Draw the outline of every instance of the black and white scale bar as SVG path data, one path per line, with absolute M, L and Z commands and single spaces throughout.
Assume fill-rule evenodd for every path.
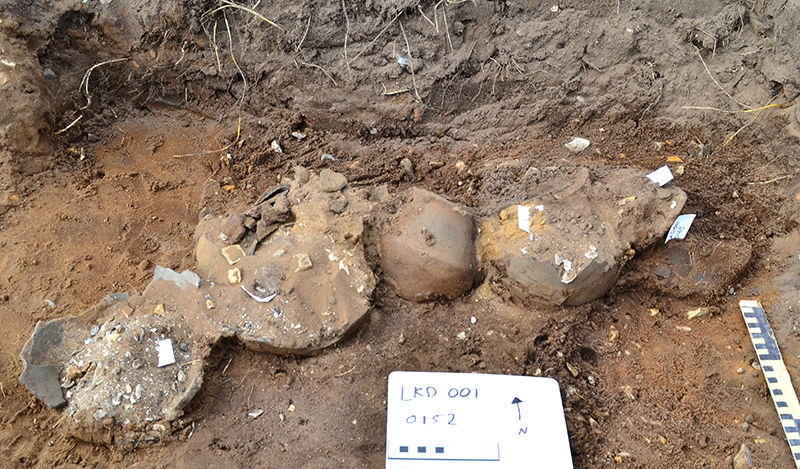
M 781 356 L 779 347 L 772 330 L 768 322 L 763 308 L 758 301 L 740 300 L 740 307 L 769 389 L 793 456 L 797 468 L 800 469 L 800 406 L 788 372 Z

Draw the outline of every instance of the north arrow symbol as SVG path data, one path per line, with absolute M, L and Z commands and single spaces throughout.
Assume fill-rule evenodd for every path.
M 519 420 L 521 420 L 521 412 L 519 404 L 523 402 L 522 400 L 516 397 L 515 397 L 512 402 L 512 406 L 513 404 L 517 405 L 518 413 Z

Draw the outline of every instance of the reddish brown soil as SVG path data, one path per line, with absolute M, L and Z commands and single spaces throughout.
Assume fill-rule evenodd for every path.
M 567 2 L 554 14 L 544 2 L 449 2 L 439 4 L 433 26 L 435 2 L 417 2 L 386 0 L 357 5 L 317 2 L 262 3 L 257 11 L 283 26 L 281 31 L 243 11 L 225 9 L 234 44 L 232 49 L 222 13 L 213 2 L 155 2 L 135 12 L 122 2 L 59 2 L 48 10 L 0 0 L 2 58 L 17 63 L 0 70 L 26 86 L 2 88 L 7 105 L 0 123 L 10 123 L 2 137 L 0 244 L 0 344 L 0 459 L 6 467 L 268 467 L 285 468 L 382 467 L 385 455 L 386 378 L 394 370 L 451 371 L 551 376 L 561 384 L 575 468 L 727 467 L 742 443 L 748 444 L 757 467 L 792 467 L 792 458 L 762 375 L 750 365 L 756 358 L 737 304 L 741 298 L 763 301 L 788 367 L 796 378 L 800 351 L 798 322 L 800 187 L 798 149 L 796 37 L 787 25 L 797 24 L 798 9 L 778 2 Z M 528 159 L 538 168 L 580 164 L 658 169 L 669 156 L 680 156 L 685 171 L 674 182 L 689 195 L 684 213 L 698 214 L 688 238 L 702 245 L 736 237 L 752 245 L 752 260 L 734 284 L 690 297 L 654 287 L 645 266 L 660 250 L 637 253 L 610 294 L 585 306 L 551 310 L 529 308 L 480 288 L 455 301 L 417 304 L 400 299 L 384 281 L 377 286 L 369 319 L 353 337 L 315 357 L 296 358 L 249 352 L 236 342 L 221 342 L 211 356 L 203 387 L 167 441 L 144 443 L 132 452 L 77 441 L 60 427 L 61 412 L 41 406 L 17 381 L 22 368 L 18 354 L 37 321 L 83 312 L 111 292 L 144 290 L 156 264 L 180 270 L 194 267 L 192 234 L 203 206 L 221 213 L 244 209 L 297 165 L 341 171 L 356 186 L 387 184 L 392 192 L 420 185 L 473 208 L 486 203 L 487 163 L 502 158 Z M 91 105 L 78 87 L 90 66 L 116 57 L 131 59 L 94 68 L 90 80 Z M 414 76 L 397 65 L 392 52 L 405 54 L 404 31 L 413 56 Z M 688 321 L 685 313 L 702 305 L 719 307 L 721 313 Z M 593 143 L 576 156 L 562 146 L 576 135 Z M 753 107 L 781 104 L 758 112 L 729 114 L 683 106 L 743 111 L 742 103 Z M 405 156 L 413 161 L 417 177 L 411 179 L 398 164 Z M 266 412 L 254 421 L 246 415 L 257 408 Z M 309 134 L 302 142 L 290 136 L 291 130 Z M 279 140 L 284 153 L 271 151 L 271 140 Z M 41 78 L 44 67 L 54 70 L 56 78 Z M 82 113 L 82 120 L 55 136 Z

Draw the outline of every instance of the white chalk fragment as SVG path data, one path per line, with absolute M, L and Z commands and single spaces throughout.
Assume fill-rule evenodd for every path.
M 581 151 L 588 147 L 590 143 L 587 139 L 581 138 L 576 138 L 563 146 L 576 153 Z

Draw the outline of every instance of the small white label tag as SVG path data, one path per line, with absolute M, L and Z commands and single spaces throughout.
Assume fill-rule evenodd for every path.
M 672 239 L 684 239 L 696 216 L 696 214 L 685 214 L 677 217 L 666 237 L 665 244 Z
M 518 205 L 518 227 L 522 230 L 526 232 L 530 233 L 530 212 L 531 208 L 527 206 Z
M 650 180 L 659 184 L 660 187 L 673 180 L 673 175 L 670 170 L 666 165 L 647 175 Z
M 158 341 L 157 345 L 158 355 L 158 367 L 168 366 L 175 363 L 175 359 L 173 347 L 171 339 L 165 339 Z

